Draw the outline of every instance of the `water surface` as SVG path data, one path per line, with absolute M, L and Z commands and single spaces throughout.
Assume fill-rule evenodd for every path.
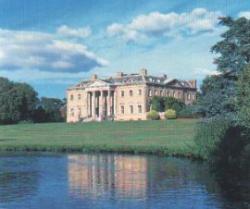
M 75 209 L 79 208 L 94 209 L 121 209 L 125 208 L 142 209 L 213 209 L 239 209 L 245 204 L 240 201 L 226 198 L 223 191 L 214 180 L 204 164 L 184 159 L 169 158 L 152 156 L 109 154 L 70 154 L 68 155 L 28 155 L 0 156 L 0 209 L 29 209 L 58 209 L 71 208 Z

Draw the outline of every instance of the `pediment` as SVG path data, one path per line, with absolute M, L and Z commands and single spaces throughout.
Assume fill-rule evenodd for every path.
M 95 81 L 91 84 L 87 87 L 109 87 L 110 85 L 111 84 L 107 82 L 102 80 L 97 80 Z

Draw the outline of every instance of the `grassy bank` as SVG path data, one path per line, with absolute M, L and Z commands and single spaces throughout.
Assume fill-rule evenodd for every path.
M 0 152 L 11 151 L 47 151 L 70 152 L 96 151 L 117 152 L 145 153 L 181 156 L 196 156 L 194 141 L 194 131 L 197 120 L 170 120 L 168 121 L 151 121 L 117 122 L 88 123 L 80 124 L 53 123 L 41 124 L 27 124 L 0 126 Z

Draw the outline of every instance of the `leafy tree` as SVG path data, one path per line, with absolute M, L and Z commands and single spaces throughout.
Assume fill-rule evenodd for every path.
M 221 35 L 223 39 L 217 43 L 212 47 L 212 52 L 221 55 L 214 61 L 218 66 L 218 70 L 223 73 L 231 71 L 237 75 L 241 71 L 242 71 L 245 66 L 250 63 L 250 20 L 245 18 L 241 18 L 234 20 L 230 17 L 224 17 L 220 19 L 220 24 L 228 28 L 228 30 Z
M 152 109 L 157 111 L 160 112 L 164 112 L 165 110 L 164 98 L 162 98 L 164 97 L 154 96 L 151 101 Z
M 173 97 L 164 97 L 154 96 L 152 99 L 151 103 L 152 105 L 152 109 L 157 111 L 160 112 L 165 112 L 165 110 L 170 109 L 176 110 L 177 114 L 185 107 L 185 103 L 180 100 L 177 99 Z
M 44 110 L 45 116 L 42 117 L 44 117 L 46 122 L 58 122 L 63 121 L 63 120 L 60 109 L 65 105 L 64 101 L 56 98 L 52 98 L 42 97 L 39 104 L 40 109 L 39 110 L 37 113 L 42 114 L 43 110 L 42 112 L 41 108 Z
M 236 107 L 235 106 L 235 85 L 236 77 L 229 73 L 228 74 L 224 74 L 213 76 L 209 76 L 204 79 L 202 84 L 201 87 L 201 91 L 200 95 L 197 100 L 196 108 L 196 112 L 197 112 L 204 117 L 208 118 L 213 117 L 223 116 L 231 119 L 232 121 L 235 116 Z
M 27 84 L 23 83 L 16 83 L 12 82 L 5 78 L 0 78 L 0 123 L 14 123 L 18 122 L 22 120 L 31 120 L 32 118 L 32 114 L 36 107 L 36 104 L 38 100 L 37 98 L 37 94 L 32 87 Z
M 250 20 L 245 18 L 241 18 L 234 20 L 229 17 L 222 17 L 219 23 L 229 29 L 221 35 L 223 39 L 214 45 L 211 49 L 212 52 L 218 54 L 218 58 L 215 59 L 215 63 L 217 64 L 217 70 L 222 73 L 220 75 L 207 77 L 203 82 L 201 89 L 201 94 L 197 103 L 197 111 L 206 117 L 222 116 L 231 120 L 234 121 L 236 117 L 236 82 L 240 73 L 244 68 L 250 61 Z
M 176 111 L 177 115 L 178 115 L 180 111 L 184 108 L 185 108 L 185 103 L 180 100 L 177 99 L 173 97 L 165 97 L 164 100 L 164 108 L 165 110 L 170 109 L 172 109 Z
M 238 121 L 240 125 L 250 129 L 250 65 L 248 65 L 241 73 L 237 82 L 237 109 L 238 117 L 239 121 Z

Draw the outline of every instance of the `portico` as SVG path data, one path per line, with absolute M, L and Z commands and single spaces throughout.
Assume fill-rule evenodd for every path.
M 115 111 L 115 92 L 112 86 L 109 84 L 105 82 L 101 81 L 96 81 L 96 82 L 86 88 L 87 96 L 87 114 L 89 119 L 95 120 L 99 120 L 99 121 L 107 119 L 111 119 L 114 117 Z

